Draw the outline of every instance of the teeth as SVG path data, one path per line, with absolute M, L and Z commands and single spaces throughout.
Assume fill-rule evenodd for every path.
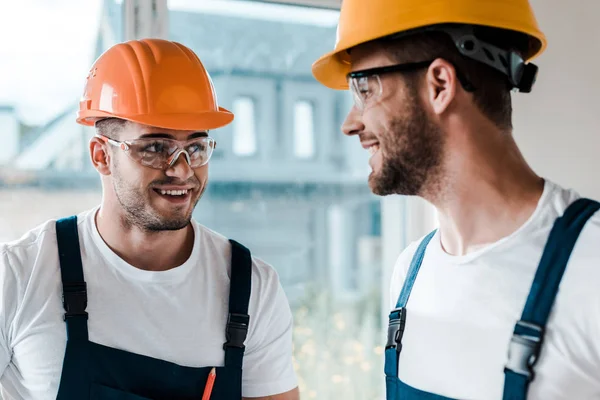
M 379 149 L 379 145 L 377 144 L 375 145 L 373 145 L 368 148 L 368 151 L 370 154 L 371 155 L 375 154 Z
M 180 196 L 185 195 L 187 194 L 189 190 L 162 190 L 159 192 L 163 195 Z

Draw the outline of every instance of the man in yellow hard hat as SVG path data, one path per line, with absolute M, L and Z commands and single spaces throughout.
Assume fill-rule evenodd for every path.
M 537 175 L 527 164 L 512 137 L 511 90 L 526 93 L 532 91 L 538 68 L 529 61 L 544 50 L 546 43 L 527 0 L 343 0 L 335 49 L 315 62 L 312 70 L 317 80 L 332 89 L 349 89 L 355 102 L 342 127 L 344 134 L 358 137 L 363 147 L 371 153 L 369 186 L 378 195 L 396 194 L 423 197 L 437 208 L 440 228 L 406 248 L 398 259 L 391 283 L 391 309 L 385 357 L 387 399 L 532 399 L 555 400 L 600 398 L 600 267 L 600 217 L 595 214 L 600 205 Z
M 212 81 L 197 56 L 186 46 L 165 40 L 149 39 L 118 44 L 105 52 L 90 69 L 77 119 L 80 124 L 95 126 L 96 134 L 89 144 L 91 160 L 102 179 L 103 195 L 101 206 L 73 217 L 47 222 L 14 242 L 0 246 L 0 383 L 3 399 L 233 399 L 248 398 L 290 400 L 299 399 L 292 361 L 292 314 L 274 268 L 251 256 L 249 249 L 204 227 L 192 219 L 192 213 L 208 182 L 208 164 L 216 143 L 208 131 L 229 124 L 234 115 L 218 106 Z

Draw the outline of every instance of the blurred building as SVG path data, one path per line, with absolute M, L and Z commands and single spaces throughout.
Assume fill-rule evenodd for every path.
M 339 128 L 350 105 L 348 93 L 332 91 L 321 86 L 313 79 L 310 70 L 311 63 L 330 48 L 335 38 L 335 28 L 296 23 L 186 11 L 170 10 L 169 15 L 169 37 L 190 47 L 198 54 L 213 79 L 221 104 L 236 114 L 234 124 L 212 133 L 218 145 L 210 165 L 210 185 L 194 216 L 203 224 L 245 244 L 257 255 L 275 266 L 292 301 L 303 294 L 307 284 L 327 285 L 338 298 L 353 298 L 363 295 L 378 278 L 372 269 L 378 266 L 379 204 L 367 187 L 367 153 L 355 142 L 342 137 Z M 4 240 L 33 227 L 23 224 L 35 220 L 36 212 L 48 212 L 49 206 L 57 216 L 66 210 L 83 210 L 100 201 L 99 179 L 89 160 L 88 142 L 93 130 L 74 123 L 78 101 L 74 99 L 73 105 L 43 126 L 33 128 L 21 126 L 11 107 L 0 107 L 0 128 L 3 132 L 4 144 L 0 152 L 0 165 L 4 165 L 0 179 L 0 204 L 8 204 L 15 190 L 26 190 L 28 199 L 44 204 L 43 211 L 26 201 L 11 204 L 11 209 L 23 207 L 22 214 L 31 216 L 10 219 L 10 231 L 0 232 L 0 240 Z M 105 0 L 96 45 L 96 57 L 123 38 L 123 5 Z

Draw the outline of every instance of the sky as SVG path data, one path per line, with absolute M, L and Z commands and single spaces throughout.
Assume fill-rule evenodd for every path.
M 99 25 L 102 0 L 0 0 L 0 105 L 14 106 L 20 119 L 27 124 L 43 124 L 72 105 L 76 105 L 83 89 L 84 80 L 93 61 L 95 40 Z M 301 22 L 324 26 L 336 26 L 338 13 L 330 10 L 315 10 L 304 7 L 296 7 L 232 0 L 168 0 L 169 9 L 176 9 L 269 19 Z

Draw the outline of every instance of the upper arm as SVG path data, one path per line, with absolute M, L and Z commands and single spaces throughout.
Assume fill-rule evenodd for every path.
M 298 400 L 300 399 L 298 387 L 292 390 L 284 393 L 263 397 L 244 397 L 241 399 L 246 400 Z
M 298 386 L 292 360 L 293 349 L 292 338 L 293 318 L 288 301 L 275 271 L 269 266 L 257 260 L 253 270 L 252 292 L 249 310 L 250 316 L 250 324 L 243 364 L 243 372 L 242 393 L 244 397 L 264 398 L 283 399 L 294 399 L 294 397 L 272 397 L 292 390 Z

